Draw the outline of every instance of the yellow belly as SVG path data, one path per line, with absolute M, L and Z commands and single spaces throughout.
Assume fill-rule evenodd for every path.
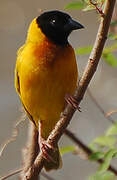
M 42 128 L 43 126 L 42 135 L 43 137 L 47 138 L 47 137 L 55 125 L 58 120 L 59 120 L 60 114 L 63 110 L 65 105 L 65 99 L 64 101 L 65 94 L 70 93 L 68 94 L 73 94 L 75 89 L 77 85 L 78 75 L 76 62 L 74 52 L 71 46 L 66 47 L 56 51 L 58 53 L 54 55 L 54 57 L 50 55 L 51 60 L 53 61 L 48 61 L 49 55 L 45 54 L 47 55 L 40 56 L 34 49 L 38 47 L 32 48 L 32 45 L 29 45 L 29 47 L 27 46 L 22 54 L 22 59 L 20 67 L 19 75 L 20 79 L 20 96 L 23 103 L 26 108 L 33 118 L 35 122 L 37 127 L 38 127 L 38 125 L 39 119 L 42 123 Z M 29 51 L 30 52 L 29 57 L 27 57 L 27 51 Z

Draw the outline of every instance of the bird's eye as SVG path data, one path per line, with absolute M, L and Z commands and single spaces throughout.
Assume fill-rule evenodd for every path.
M 53 19 L 51 20 L 51 24 L 53 24 L 54 25 L 56 21 L 57 20 Z
M 52 22 L 55 23 L 55 19 L 53 19 Z

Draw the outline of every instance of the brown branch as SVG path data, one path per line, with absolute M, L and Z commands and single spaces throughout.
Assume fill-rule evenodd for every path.
M 84 95 L 88 85 L 94 74 L 97 68 L 98 63 L 101 56 L 104 45 L 107 38 L 107 35 L 111 19 L 114 6 L 115 2 L 115 0 L 107 0 L 105 4 L 105 7 L 104 12 L 105 16 L 100 18 L 102 19 L 101 20 L 95 43 L 91 54 L 89 58 L 87 66 L 79 83 L 79 87 L 76 92 L 75 95 L 75 97 L 78 101 L 79 104 L 83 98 Z M 64 132 L 70 121 L 75 111 L 70 105 L 67 105 L 67 106 L 64 112 L 59 121 L 56 125 L 54 129 L 51 133 L 47 140 L 48 143 L 54 145 L 57 143 Z M 43 155 L 41 152 L 37 157 L 33 164 L 28 170 L 25 174 L 23 174 L 21 179 L 24 180 L 35 180 L 35 177 L 37 177 L 43 167 L 44 163 L 44 160 Z
M 79 146 L 86 154 L 88 158 L 93 152 L 90 148 L 89 148 L 77 137 L 70 131 L 67 129 L 65 131 L 66 136 L 68 136 L 77 146 L 78 144 L 78 148 Z M 108 169 L 109 170 L 115 174 L 116 175 L 117 175 L 117 171 L 114 167 L 110 165 Z M 95 162 L 98 162 L 100 164 L 101 164 L 105 161 L 102 159 L 100 159 Z
M 28 143 L 26 148 L 24 149 L 23 150 L 23 170 L 21 172 L 22 175 L 21 176 L 26 173 L 29 168 L 31 167 L 35 160 L 35 159 L 37 156 L 39 152 L 38 136 L 38 130 L 37 130 L 32 122 L 29 122 L 29 129 L 28 133 L 29 131 L 28 138 Z M 35 180 L 38 180 L 38 175 L 36 178 L 35 176 Z

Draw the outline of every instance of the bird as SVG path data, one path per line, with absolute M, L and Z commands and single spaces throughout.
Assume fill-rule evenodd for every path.
M 85 27 L 73 19 L 70 15 L 65 12 L 55 10 L 44 12 L 37 17 L 33 19 L 29 27 L 26 40 L 23 46 L 21 46 L 17 52 L 17 55 L 15 71 L 15 87 L 25 111 L 30 120 L 31 120 L 39 133 L 39 140 L 40 150 L 43 154 L 43 156 L 46 160 L 44 166 L 47 171 L 60 168 L 62 164 L 62 162 L 58 146 L 56 143 L 56 147 L 52 147 L 51 145 L 47 144 L 47 139 L 51 132 L 54 128 L 60 117 L 67 103 L 66 104 L 65 98 L 66 94 L 70 94 L 72 96 L 74 92 L 78 85 L 78 71 L 76 59 L 74 49 L 70 44 L 68 38 L 72 31 L 83 28 Z M 50 154 L 48 154 L 48 150 L 52 150 Z

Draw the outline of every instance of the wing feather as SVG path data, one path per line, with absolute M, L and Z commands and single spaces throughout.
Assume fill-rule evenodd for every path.
M 20 79 L 19 74 L 18 74 L 21 62 L 22 57 L 21 59 L 22 52 L 24 48 L 24 46 L 23 46 L 18 50 L 17 54 L 17 58 L 15 72 L 15 86 L 16 90 L 20 97 L 22 103 L 22 100 L 20 94 Z M 32 116 L 28 111 L 23 103 L 22 104 L 26 113 L 29 118 L 34 124 L 36 126 L 35 122 Z

